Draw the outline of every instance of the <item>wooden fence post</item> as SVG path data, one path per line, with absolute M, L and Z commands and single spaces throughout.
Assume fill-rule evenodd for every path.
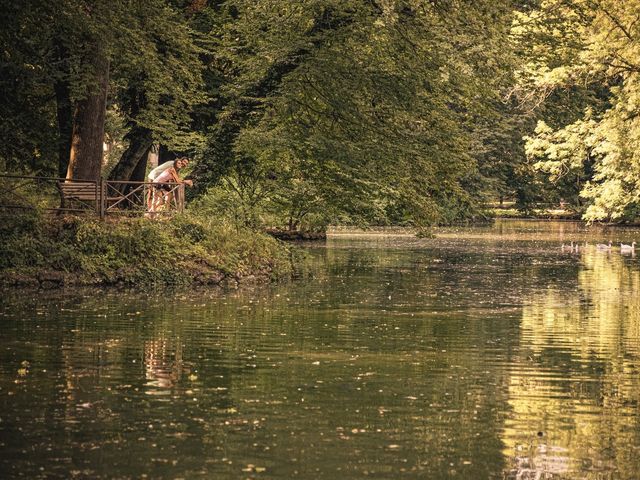
M 99 215 L 101 219 L 104 219 L 105 215 L 106 193 L 106 185 L 105 181 L 101 177 L 99 184 L 100 189 L 99 187 L 100 192 L 99 197 Z

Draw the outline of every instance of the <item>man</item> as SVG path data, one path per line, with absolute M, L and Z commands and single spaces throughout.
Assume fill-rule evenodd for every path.
M 153 182 L 161 173 L 175 165 L 174 164 L 175 160 L 170 160 L 159 165 L 150 171 L 148 175 L 148 180 L 149 182 Z

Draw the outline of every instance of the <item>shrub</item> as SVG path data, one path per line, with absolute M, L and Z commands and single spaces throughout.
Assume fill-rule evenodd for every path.
M 217 223 L 213 218 L 189 213 L 165 220 L 125 219 L 102 221 L 94 218 L 78 217 L 49 218 L 43 217 L 27 217 L 15 220 L 13 229 L 7 232 L 0 243 L 0 270 L 21 273 L 34 270 L 53 270 L 73 274 L 72 280 L 79 283 L 122 282 L 133 285 L 187 284 L 196 280 L 203 273 L 220 272 L 221 276 L 267 275 L 274 278 L 290 275 L 292 258 L 288 247 L 265 235 L 248 229 L 240 229 Z

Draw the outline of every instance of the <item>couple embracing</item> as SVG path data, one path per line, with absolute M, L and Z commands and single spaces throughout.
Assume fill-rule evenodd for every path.
M 172 193 L 176 184 L 184 184 L 190 186 L 194 185 L 191 180 L 182 180 L 178 172 L 184 168 L 190 163 L 188 157 L 180 157 L 175 160 L 165 162 L 152 170 L 148 175 L 149 182 L 153 183 L 153 188 L 151 188 L 147 200 L 149 212 L 155 212 L 164 206 L 169 205 L 173 197 Z

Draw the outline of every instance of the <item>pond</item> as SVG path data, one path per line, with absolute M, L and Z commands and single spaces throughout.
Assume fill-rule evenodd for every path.
M 308 245 L 310 274 L 289 283 L 229 291 L 162 292 L 147 294 L 110 291 L 3 293 L 0 308 L 0 478 L 347 479 L 637 479 L 640 468 L 640 259 L 615 248 L 616 243 L 640 239 L 638 229 L 601 230 L 566 222 L 504 221 L 489 227 L 440 229 L 434 239 L 420 239 L 397 232 L 389 235 L 345 233 L 331 235 L 325 244 Z M 612 251 L 599 251 L 595 243 L 614 240 Z M 560 246 L 572 241 L 580 244 L 578 253 Z

